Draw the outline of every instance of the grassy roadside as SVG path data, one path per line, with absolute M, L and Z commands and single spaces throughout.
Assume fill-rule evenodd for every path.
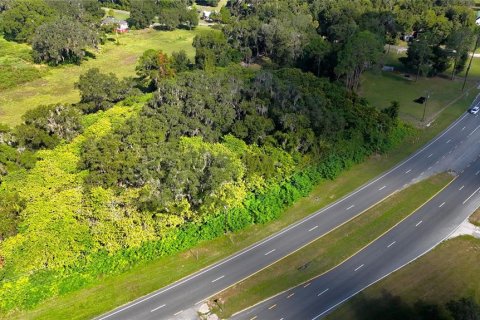
M 480 226 L 480 208 L 479 208 L 470 216 L 469 221 L 473 224 L 477 226 Z
M 409 215 L 426 202 L 454 178 L 448 174 L 439 174 L 416 184 L 391 196 L 373 207 L 351 221 L 289 256 L 219 294 L 213 298 L 221 301 L 222 310 L 216 310 L 221 318 L 228 318 L 234 313 L 250 306 L 269 297 L 308 280 L 334 267 L 361 249 Z
M 480 241 L 469 236 L 463 236 L 446 241 L 427 254 L 381 281 L 365 290 L 341 306 L 326 318 L 330 320 L 341 319 L 361 320 L 365 319 L 374 320 L 379 318 L 368 316 L 374 311 L 378 311 L 379 306 L 387 307 L 390 313 L 395 312 L 400 301 L 411 306 L 419 300 L 428 303 L 442 305 L 450 300 L 465 297 L 472 297 L 480 304 L 480 274 L 477 269 L 480 264 Z M 390 300 L 385 301 L 385 297 L 388 293 L 397 298 L 393 305 Z
M 213 263 L 281 229 L 338 199 L 396 164 L 421 146 L 437 134 L 462 113 L 473 98 L 472 96 L 463 98 L 443 112 L 439 118 L 428 128 L 419 132 L 416 136 L 410 138 L 387 154 L 374 156 L 363 163 L 355 166 L 345 172 L 334 181 L 325 181 L 316 187 L 314 191 L 307 197 L 299 201 L 284 213 L 281 218 L 264 225 L 254 225 L 240 232 L 221 237 L 212 241 L 206 242 L 189 251 L 169 257 L 160 258 L 148 264 L 138 266 L 123 274 L 103 278 L 98 284 L 67 295 L 50 299 L 33 310 L 17 312 L 4 316 L 9 319 L 83 319 L 90 318 L 159 288 Z

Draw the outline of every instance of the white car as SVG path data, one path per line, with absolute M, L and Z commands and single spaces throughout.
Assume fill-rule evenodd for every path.
M 469 112 L 472 114 L 477 114 L 479 112 L 480 108 L 478 105 L 474 107 L 472 108 L 471 108 Z

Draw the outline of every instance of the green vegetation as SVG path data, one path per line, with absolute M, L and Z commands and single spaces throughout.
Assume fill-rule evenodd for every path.
M 480 226 L 480 209 L 477 210 L 471 215 L 469 219 L 470 222 L 475 225 Z
M 9 42 L 0 37 L 0 93 L 6 89 L 14 87 L 34 80 L 40 78 L 45 74 L 47 67 L 33 64 L 33 59 L 31 53 L 31 49 L 28 45 Z M 0 120 L 2 115 L 0 111 Z
M 422 257 L 357 295 L 334 311 L 327 319 L 349 319 L 353 320 L 370 319 L 385 319 L 386 315 L 392 319 L 404 319 L 412 317 L 412 309 L 419 305 L 430 305 L 430 310 L 438 310 L 438 314 L 432 318 L 425 317 L 417 319 L 451 319 L 453 318 L 438 315 L 444 315 L 450 301 L 467 297 L 472 299 L 473 303 L 480 304 L 480 293 L 479 289 L 480 275 L 477 268 L 480 263 L 480 251 L 479 240 L 465 236 L 443 242 L 436 248 Z M 471 317 L 456 317 L 453 319 L 478 319 L 479 311 L 477 305 L 477 311 L 470 313 Z
M 387 152 L 415 131 L 397 119 L 401 105 L 393 100 L 377 109 L 356 94 L 363 73 L 380 64 L 384 44 L 394 42 L 400 31 L 388 24 L 393 19 L 404 27 L 419 29 L 436 22 L 450 26 L 438 35 L 437 44 L 428 44 L 434 59 L 442 58 L 442 66 L 456 68 L 462 58 L 437 54 L 460 24 L 469 28 L 469 15 L 461 15 L 462 5 L 450 10 L 441 3 L 414 6 L 409 2 L 394 8 L 395 18 L 379 3 L 363 3 L 352 11 L 344 10 L 350 3 L 334 1 L 332 7 L 319 0 L 308 5 L 303 1 L 256 1 L 250 4 L 235 0 L 219 14 L 224 27 L 210 32 L 172 31 L 169 35 L 184 32 L 193 37 L 185 42 L 195 47 L 195 61 L 186 50 L 165 51 L 151 44 L 132 55 L 131 69 L 121 68 L 113 53 L 129 53 L 124 41 L 138 47 L 142 35 L 153 36 L 167 34 L 154 30 L 133 32 L 114 39 L 115 45 L 100 34 L 100 39 L 108 42 L 97 57 L 87 49 L 90 38 L 74 32 L 74 41 L 65 44 L 64 29 L 69 23 L 96 28 L 103 13 L 96 1 L 78 0 L 78 6 L 47 0 L 13 0 L 12 7 L 5 6 L 1 14 L 29 18 L 32 13 L 14 8 L 33 1 L 42 9 L 46 5 L 53 10 L 53 19 L 35 28 L 33 39 L 25 35 L 26 41 L 32 41 L 36 57 L 52 64 L 64 61 L 82 63 L 82 67 L 67 66 L 51 69 L 42 81 L 61 69 L 82 71 L 63 86 L 74 83 L 80 96 L 70 87 L 69 98 L 74 104 L 47 102 L 26 113 L 21 124 L 12 129 L 1 127 L 1 146 L 8 156 L 0 157 L 2 180 L 0 191 L 6 209 L 0 212 L 5 218 L 0 246 L 0 309 L 4 312 L 34 308 L 43 301 L 94 286 L 99 278 L 120 276 L 133 268 L 190 250 L 202 242 L 281 218 L 285 210 L 310 192 L 322 181 L 333 178 L 371 155 Z M 156 22 L 155 29 L 193 28 L 198 18 L 189 0 L 181 1 L 130 1 L 132 27 L 141 28 Z M 415 145 L 444 125 L 459 109 L 453 107 L 409 146 Z M 399 15 L 418 8 L 417 21 L 410 24 Z M 45 42 L 40 34 L 49 30 L 56 30 Z M 57 14 L 75 17 L 73 22 L 57 18 Z M 28 91 L 25 85 L 12 100 Z M 353 23 L 337 19 L 339 13 Z M 364 172 L 367 176 L 381 166 Z M 464 103 L 468 97 L 463 96 L 457 104 Z M 121 79 L 125 74 L 138 77 Z M 397 157 L 411 149 L 406 147 Z
M 8 124 L 12 126 L 21 123 L 21 116 L 28 110 L 42 104 L 71 103 L 79 101 L 79 92 L 74 88 L 74 84 L 80 75 L 92 68 L 97 68 L 104 73 L 112 72 L 119 78 L 135 76 L 135 66 L 139 58 L 146 49 L 161 49 L 166 53 L 170 54 L 175 51 L 184 50 L 192 60 L 194 55 L 194 49 L 191 44 L 195 36 L 205 28 L 200 26 L 197 31 L 177 30 L 169 32 L 160 32 L 153 30 L 132 31 L 118 36 L 120 45 L 109 42 L 100 48 L 99 52 L 95 54 L 95 59 L 89 59 L 80 65 L 68 65 L 56 68 L 44 66 L 33 65 L 29 63 L 19 64 L 16 60 L 12 66 L 12 71 L 9 76 L 14 81 L 21 81 L 22 78 L 17 78 L 17 74 L 24 75 L 15 68 L 24 66 L 40 72 L 35 74 L 36 80 L 30 82 L 31 78 L 21 82 L 28 82 L 21 86 L 12 86 L 8 89 L 0 89 L 0 122 Z M 19 52 L 28 58 L 28 47 L 24 45 L 11 45 L 10 56 L 16 57 Z M 0 38 L 0 47 L 3 52 L 3 42 L 11 44 Z M 0 61 L 4 57 L 0 55 Z
M 212 298 L 222 301 L 221 309 L 219 315 L 223 318 L 228 318 L 234 313 L 276 294 L 310 279 L 334 267 L 381 235 L 416 210 L 450 182 L 454 178 L 447 174 L 441 174 L 411 186 L 393 195 L 342 226 L 287 257 L 217 295 Z

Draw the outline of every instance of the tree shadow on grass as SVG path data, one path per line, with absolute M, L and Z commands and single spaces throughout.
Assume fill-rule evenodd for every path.
M 457 300 L 453 300 L 444 305 L 440 305 L 418 300 L 413 304 L 408 303 L 398 296 L 397 297 L 384 290 L 379 298 L 370 298 L 360 293 L 352 302 L 353 318 L 357 320 L 438 320 L 480 320 L 480 307 L 472 298 L 462 298 Z

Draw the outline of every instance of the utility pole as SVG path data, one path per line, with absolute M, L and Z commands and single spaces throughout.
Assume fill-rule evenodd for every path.
M 478 30 L 477 31 L 477 37 L 475 43 L 474 49 L 471 56 L 467 69 L 465 75 L 462 87 L 462 92 L 464 91 L 466 84 L 467 79 L 471 66 L 474 56 L 475 52 L 477 49 L 479 45 L 480 39 L 480 34 Z
M 422 119 L 422 122 L 425 122 L 426 110 L 427 105 L 427 101 L 428 101 L 430 97 L 430 93 L 431 92 L 427 91 L 427 95 L 425 100 L 424 103 L 424 107 Z

